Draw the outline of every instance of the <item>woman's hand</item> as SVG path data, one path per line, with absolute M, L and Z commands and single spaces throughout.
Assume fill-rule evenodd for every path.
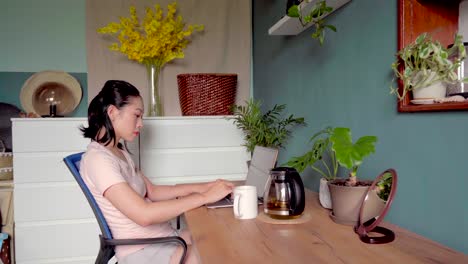
M 230 188 L 234 188 L 235 187 L 233 183 L 229 181 L 222 179 L 217 179 L 217 180 L 206 183 L 204 187 L 206 188 L 201 192 L 205 192 L 207 191 L 213 186 L 217 183 L 220 182 L 224 183 L 230 186 L 232 187 Z
M 206 203 L 211 203 L 220 200 L 229 194 L 232 193 L 233 187 L 234 189 L 234 184 L 228 181 L 220 179 L 216 180 L 207 184 L 207 189 L 205 192 L 201 193 L 205 198 L 206 199 Z

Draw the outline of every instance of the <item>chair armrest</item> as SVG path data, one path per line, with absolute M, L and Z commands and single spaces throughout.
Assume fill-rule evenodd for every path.
M 178 236 L 168 236 L 170 237 L 149 238 L 124 239 L 106 239 L 104 240 L 106 244 L 114 246 L 121 245 L 131 245 L 150 244 L 166 243 L 171 242 L 178 243 L 186 249 L 187 245 L 184 239 Z
M 187 253 L 187 246 L 186 241 L 182 238 L 178 236 L 168 236 L 170 237 L 149 238 L 127 239 L 104 239 L 101 237 L 103 243 L 109 246 L 126 245 L 133 245 L 150 244 L 154 244 L 171 243 L 171 242 L 180 244 L 183 248 L 183 252 L 181 257 L 180 264 L 184 263 L 185 258 Z

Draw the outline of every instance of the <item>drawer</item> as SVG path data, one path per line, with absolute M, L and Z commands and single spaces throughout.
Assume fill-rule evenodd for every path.
M 142 169 L 146 176 L 158 179 L 167 178 L 166 180 L 173 178 L 177 182 L 177 177 L 187 177 L 189 182 L 193 182 L 193 176 L 204 176 L 216 179 L 221 175 L 231 175 L 236 174 L 245 176 L 247 172 L 247 161 L 249 156 L 244 147 L 228 147 L 224 148 L 201 148 L 179 149 L 152 149 L 142 150 L 141 161 Z
M 29 184 L 19 184 L 15 186 L 14 195 L 14 216 L 16 224 L 38 221 L 63 220 L 93 218 L 95 217 L 85 197 L 77 183 L 71 182 L 69 183 Z
M 238 130 L 232 122 L 223 117 L 216 118 L 190 118 L 151 120 L 144 120 L 144 126 L 141 132 L 141 146 L 145 149 L 162 148 L 160 149 L 173 148 L 222 147 L 231 146 L 239 147 L 244 143 L 242 130 Z
M 87 125 L 87 120 L 83 118 L 38 118 L 36 119 L 13 119 L 12 130 L 12 135 L 13 149 L 14 153 L 54 151 L 62 152 L 71 151 L 79 151 L 84 149 L 90 141 L 90 140 L 83 137 L 79 128 L 82 125 Z
M 16 225 L 15 230 L 15 241 L 16 263 L 40 263 L 40 260 L 54 259 L 58 259 L 58 262 L 46 262 L 49 263 L 69 263 L 62 259 L 78 257 L 82 258 L 89 257 L 90 261 L 86 263 L 94 263 L 99 247 L 99 241 L 98 234 L 100 234 L 98 223 L 94 220 L 84 220 L 72 222 L 61 222 L 39 223 L 31 225 Z

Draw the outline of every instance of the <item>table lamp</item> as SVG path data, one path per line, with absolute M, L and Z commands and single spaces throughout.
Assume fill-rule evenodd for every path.
M 46 83 L 40 88 L 38 90 L 37 100 L 42 104 L 47 105 L 49 108 L 49 114 L 47 115 L 42 115 L 42 117 L 62 117 L 64 116 L 57 115 L 57 106 L 62 103 L 61 102 L 61 98 L 62 99 L 64 95 L 64 91 L 65 87 L 57 83 Z

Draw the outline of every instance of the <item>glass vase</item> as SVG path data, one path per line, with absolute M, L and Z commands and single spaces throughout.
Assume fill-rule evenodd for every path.
M 159 76 L 161 71 L 161 67 L 156 65 L 150 64 L 146 66 L 147 68 L 148 77 L 149 85 L 149 95 L 148 116 L 163 116 L 163 108 L 159 87 Z

